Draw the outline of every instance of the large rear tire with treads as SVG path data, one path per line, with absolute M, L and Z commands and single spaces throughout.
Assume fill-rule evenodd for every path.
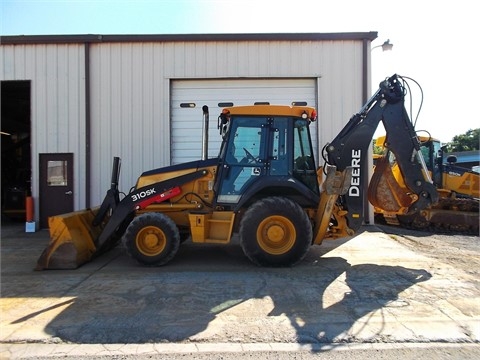
M 308 252 L 312 242 L 312 225 L 305 211 L 296 203 L 288 198 L 280 197 L 270 197 L 258 201 L 247 209 L 240 225 L 240 242 L 245 255 L 254 263 L 260 266 L 269 266 L 276 267 L 293 266 L 302 260 Z

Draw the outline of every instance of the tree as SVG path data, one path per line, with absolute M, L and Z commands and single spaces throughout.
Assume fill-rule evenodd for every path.
M 380 146 L 376 145 L 377 139 L 373 139 L 372 143 L 373 149 L 373 154 L 383 155 L 384 151 L 384 148 Z
M 470 129 L 464 134 L 457 135 L 453 137 L 452 141 L 446 144 L 447 152 L 458 152 L 476 150 L 480 150 L 480 128 L 475 129 Z

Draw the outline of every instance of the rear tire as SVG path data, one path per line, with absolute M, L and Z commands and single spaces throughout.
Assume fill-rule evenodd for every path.
M 128 255 L 137 260 L 139 263 L 150 266 L 159 266 L 164 265 L 174 258 L 180 246 L 180 238 L 179 231 L 175 223 L 167 216 L 161 213 L 147 213 L 135 217 L 128 227 L 123 238 L 124 245 Z
M 295 265 L 302 260 L 308 252 L 312 243 L 313 232 L 311 222 L 303 209 L 296 203 L 286 198 L 280 197 L 271 197 L 257 201 L 246 211 L 240 226 L 240 242 L 245 255 L 254 263 L 260 266 L 282 267 Z

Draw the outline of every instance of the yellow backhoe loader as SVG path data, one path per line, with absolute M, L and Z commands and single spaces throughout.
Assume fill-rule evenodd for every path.
M 456 156 L 449 156 L 444 160 L 443 150 L 440 141 L 429 136 L 418 136 L 421 143 L 420 148 L 428 170 L 428 175 L 432 180 L 438 191 L 439 201 L 416 213 L 408 213 L 408 208 L 404 207 L 385 209 L 375 207 L 376 218 L 390 225 L 394 225 L 422 230 L 426 229 L 445 232 L 456 232 L 479 235 L 480 173 L 456 165 Z M 376 139 L 376 145 L 385 149 L 383 156 L 378 155 L 375 161 L 375 166 L 384 166 L 388 163 L 396 182 L 404 191 L 406 187 L 403 180 L 403 176 L 394 156 L 389 151 L 389 140 L 385 135 Z
M 262 105 L 234 106 L 223 109 L 218 119 L 218 129 L 223 140 L 217 157 L 151 170 L 143 173 L 130 193 L 120 200 L 118 185 L 119 159 L 115 157 L 112 173 L 112 185 L 100 207 L 49 218 L 51 241 L 38 260 L 37 269 L 75 268 L 113 247 L 122 240 L 128 254 L 143 264 L 153 266 L 164 265 L 174 258 L 182 241 L 190 237 L 194 243 L 229 243 L 234 233 L 238 233 L 241 246 L 246 256 L 254 263 L 261 266 L 291 266 L 301 261 L 313 245 L 320 245 L 324 239 L 335 239 L 353 235 L 363 223 L 364 203 L 368 180 L 367 156 L 371 156 L 371 142 L 378 123 L 382 121 L 387 133 L 395 134 L 388 148 L 395 154 L 407 191 L 392 185 L 395 180 L 388 167 L 373 175 L 372 200 L 378 208 L 387 208 L 401 199 L 401 206 L 413 213 L 426 208 L 438 201 L 438 191 L 426 175 L 427 171 L 421 158 L 420 144 L 404 106 L 404 99 L 407 91 L 406 79 L 395 74 L 379 84 L 379 89 L 349 121 L 335 139 L 323 148 L 325 165 L 317 169 L 308 127 L 316 120 L 316 109 L 306 106 Z M 208 118 L 208 108 L 204 106 L 204 118 Z

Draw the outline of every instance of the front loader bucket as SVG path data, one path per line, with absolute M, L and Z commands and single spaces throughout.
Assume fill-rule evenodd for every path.
M 49 228 L 51 241 L 47 247 L 43 252 L 37 262 L 36 270 L 53 269 L 74 269 L 91 260 L 94 256 L 97 250 L 95 245 L 95 241 L 102 231 L 101 226 L 93 227 L 92 222 L 99 208 L 96 209 L 88 209 L 55 216 L 49 218 Z

